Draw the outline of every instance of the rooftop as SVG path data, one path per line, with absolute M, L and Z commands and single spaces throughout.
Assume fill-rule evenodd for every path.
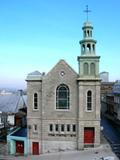
M 26 81 L 27 80 L 42 80 L 42 77 L 46 74 L 44 72 L 42 73 L 38 72 L 40 71 L 35 71 L 30 73 L 27 75 Z
M 19 94 L 11 94 L 7 95 L 0 95 L 0 112 L 11 113 L 17 113 L 20 108 L 28 107 L 27 106 L 27 97 L 26 95 L 22 96 Z
M 23 137 L 27 137 L 27 128 L 22 128 L 18 130 L 11 135 L 12 136 Z

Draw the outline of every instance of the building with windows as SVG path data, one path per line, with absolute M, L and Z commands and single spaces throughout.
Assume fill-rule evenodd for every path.
M 109 72 L 104 72 L 106 71 L 100 73 L 100 77 L 103 83 L 104 82 L 109 82 Z
M 111 95 L 113 91 L 113 89 L 115 82 L 101 82 L 101 115 L 104 115 L 106 113 L 107 109 L 106 101 L 110 101 L 107 99 L 111 98 L 108 96 Z
M 27 131 L 27 124 L 26 120 L 27 110 L 27 96 L 23 94 L 23 92 L 24 91 L 20 90 L 19 91 L 13 94 L 8 94 L 0 95 L 0 111 L 1 111 L 0 115 L 1 121 L 3 125 L 4 126 L 2 130 L 0 128 L 0 139 L 3 140 L 7 140 L 8 152 L 10 154 L 16 155 L 18 154 L 22 154 L 26 155 L 28 153 L 27 151 L 28 147 Z
M 99 65 L 99 61 L 100 57 L 96 55 L 96 42 L 93 38 L 92 34 L 93 30 L 93 27 L 91 23 L 87 21 L 84 24 L 82 28 L 83 32 L 83 39 L 79 42 L 81 49 L 81 54 L 78 58 L 79 72 L 77 73 L 69 66 L 65 60 L 60 60 L 54 67 L 51 71 L 46 74 L 36 71 L 29 74 L 26 79 L 27 83 L 28 106 L 27 115 L 29 147 L 29 154 L 39 154 L 48 152 L 52 152 L 68 150 L 76 150 L 84 149 L 84 147 L 95 147 L 100 145 L 100 84 Z
M 22 111 L 19 111 L 23 109 L 27 110 L 27 96 L 22 93 L 24 91 L 20 90 L 15 93 L 13 94 L 8 94 L 0 95 L 0 122 L 4 124 L 4 127 L 11 126 L 15 126 L 19 124 L 20 122 L 20 120 L 18 120 L 19 116 L 23 116 L 27 117 L 24 115 L 22 115 Z
M 101 102 L 102 102 L 102 111 L 104 107 L 104 115 L 115 122 L 116 123 L 120 125 L 120 80 L 117 80 L 114 84 L 112 88 L 112 89 L 111 93 L 107 93 L 104 97 Z

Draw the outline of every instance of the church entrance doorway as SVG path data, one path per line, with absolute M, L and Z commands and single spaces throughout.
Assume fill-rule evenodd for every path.
M 32 154 L 35 155 L 39 155 L 39 142 L 33 142 L 32 145 Z
M 95 133 L 94 128 L 95 127 L 85 127 L 84 130 L 84 144 L 86 145 L 90 145 L 88 146 L 92 145 L 93 147 L 95 135 L 94 131 Z
M 24 154 L 24 141 L 16 141 L 16 153 L 23 154 Z

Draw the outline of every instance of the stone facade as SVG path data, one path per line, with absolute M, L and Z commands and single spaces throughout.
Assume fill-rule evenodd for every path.
M 92 31 L 93 27 L 89 22 L 85 22 L 83 28 L 83 39 L 80 43 L 81 47 L 81 55 L 78 59 L 79 65 L 79 73 L 76 73 L 64 60 L 60 60 L 54 68 L 46 75 L 36 71 L 28 75 L 26 80 L 27 80 L 28 107 L 27 118 L 28 126 L 29 148 L 29 153 L 33 154 L 37 154 L 49 152 L 55 152 L 57 151 L 82 149 L 87 146 L 91 147 L 100 145 L 100 88 L 99 65 L 99 56 L 96 56 L 95 47 L 96 41 L 92 39 Z

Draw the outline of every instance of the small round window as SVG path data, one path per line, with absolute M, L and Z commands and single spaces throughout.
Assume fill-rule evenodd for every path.
M 60 74 L 62 77 L 66 74 L 65 73 L 64 71 L 61 71 Z

